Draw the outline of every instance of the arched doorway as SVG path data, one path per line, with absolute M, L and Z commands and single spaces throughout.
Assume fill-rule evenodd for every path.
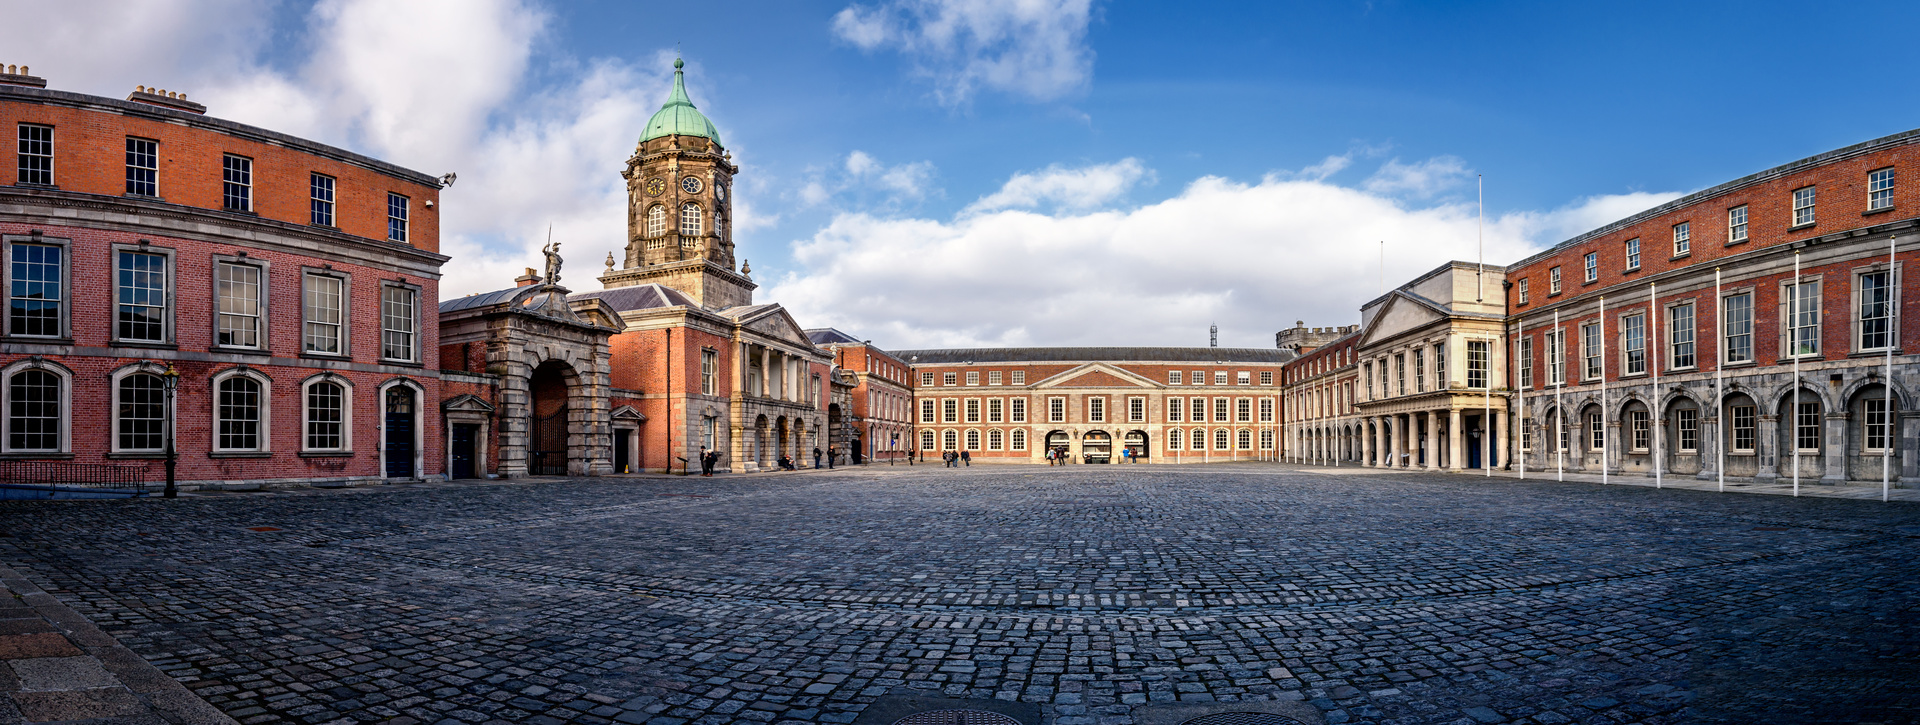
M 383 444 L 381 452 L 384 460 L 384 473 L 387 478 L 415 478 L 418 428 L 418 396 L 411 386 L 403 384 L 395 384 L 386 389 L 384 397 Z
M 1082 442 L 1082 454 L 1084 462 L 1090 464 L 1107 464 L 1111 462 L 1112 452 L 1112 443 L 1110 434 L 1099 430 L 1094 430 L 1084 434 Z
M 773 462 L 776 466 L 781 458 L 789 455 L 789 442 L 790 424 L 786 417 L 782 416 L 775 419 L 773 430 L 774 441 L 773 446 Z
M 529 473 L 536 475 L 564 475 L 568 474 L 569 425 L 568 384 L 573 375 L 571 367 L 559 361 L 548 361 L 535 368 L 529 379 L 530 415 L 528 447 Z
M 1149 439 L 1147 433 L 1142 430 L 1127 431 L 1123 439 L 1124 448 L 1129 452 L 1128 460 L 1136 462 L 1146 459 L 1149 453 Z
M 1046 451 L 1051 452 L 1057 451 L 1060 455 L 1060 462 L 1066 462 L 1066 455 L 1070 449 L 1070 435 L 1064 431 L 1057 430 L 1049 432 L 1046 436 Z

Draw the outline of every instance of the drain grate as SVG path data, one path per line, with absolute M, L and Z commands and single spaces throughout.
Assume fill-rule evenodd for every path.
M 895 721 L 892 725 L 1023 725 L 1020 721 L 1006 715 L 989 711 L 966 709 L 944 709 L 915 713 Z
M 1242 712 L 1226 712 L 1206 715 L 1184 721 L 1181 725 L 1304 725 L 1299 720 L 1279 715 L 1268 713 Z

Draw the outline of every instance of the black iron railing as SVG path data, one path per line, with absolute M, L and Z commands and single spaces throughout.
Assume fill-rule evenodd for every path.
M 131 495 L 143 495 L 146 491 L 145 466 L 137 466 L 102 464 L 82 464 L 54 461 L 34 461 L 0 460 L 0 483 L 13 486 L 46 487 L 47 497 L 52 498 L 62 489 L 88 491 L 99 493 L 123 491 Z

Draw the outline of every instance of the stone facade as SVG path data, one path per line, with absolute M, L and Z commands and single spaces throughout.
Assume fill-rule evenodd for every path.
M 1304 464 L 1327 465 L 1356 462 L 1360 459 L 1361 421 L 1355 416 L 1354 391 L 1359 384 L 1356 348 L 1358 325 L 1315 329 L 1344 330 L 1344 336 L 1330 340 L 1318 340 L 1316 348 L 1286 365 L 1283 371 L 1285 446 L 1287 460 Z M 1307 330 L 1302 324 L 1296 330 Z
M 1506 438 L 1507 391 L 1499 388 L 1506 369 L 1502 349 L 1504 318 L 1500 293 L 1504 270 L 1497 266 L 1452 261 L 1362 306 L 1361 330 L 1355 344 L 1359 370 L 1355 409 L 1360 421 L 1360 460 L 1371 466 L 1459 471 L 1470 468 L 1498 467 L 1507 455 L 1499 442 Z

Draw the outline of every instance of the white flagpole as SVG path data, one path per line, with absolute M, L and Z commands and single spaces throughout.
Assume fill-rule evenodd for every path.
M 1514 366 L 1511 376 L 1517 396 L 1517 404 L 1513 430 L 1520 431 L 1515 439 L 1515 449 L 1520 453 L 1517 457 L 1519 478 L 1524 481 L 1526 471 L 1525 452 L 1519 442 L 1526 440 L 1523 432 L 1525 404 L 1524 398 L 1525 386 L 1521 384 L 1521 366 Z M 1521 363 L 1518 349 L 1525 334 L 1524 323 L 1517 323 L 1519 332 L 1514 336 L 1513 356 L 1509 359 Z
M 1604 296 L 1598 298 L 1599 309 L 1598 328 L 1600 372 L 1600 406 L 1602 410 L 1602 418 L 1600 423 L 1603 485 L 1609 484 L 1609 472 L 1608 460 L 1610 445 L 1606 431 L 1610 418 L 1610 411 L 1608 405 L 1606 375 L 1605 371 L 1607 354 L 1605 342 L 1606 338 Z
M 1715 387 L 1716 397 L 1715 420 L 1715 434 L 1719 439 L 1716 443 L 1718 459 L 1717 473 L 1718 477 L 1717 492 L 1724 492 L 1726 460 L 1726 449 L 1729 438 L 1726 434 L 1727 421 L 1724 408 L 1723 369 L 1726 358 L 1724 326 L 1725 326 L 1724 301 L 1721 295 L 1721 270 L 1716 266 L 1715 277 L 1716 340 L 1715 345 L 1718 359 L 1715 366 Z
M 1658 334 L 1659 311 L 1657 292 L 1657 283 L 1650 282 L 1649 314 L 1650 326 L 1650 333 L 1647 346 L 1649 362 L 1652 371 L 1653 391 L 1653 400 L 1649 413 L 1653 431 L 1653 463 L 1657 490 L 1663 486 L 1662 468 L 1662 429 L 1664 425 L 1664 417 L 1659 412 L 1662 408 L 1659 376 L 1660 372 L 1658 352 L 1664 344 Z
M 1564 337 L 1564 329 L 1560 323 L 1558 309 L 1554 313 L 1554 327 L 1555 351 L 1561 359 L 1557 361 L 1549 360 L 1549 364 L 1556 367 L 1562 378 L 1555 386 L 1555 408 L 1556 412 L 1553 445 L 1556 452 L 1557 481 L 1564 482 L 1564 465 L 1565 447 L 1561 445 L 1566 421 L 1563 399 L 1563 391 L 1565 380 L 1564 358 L 1567 347 Z
M 1798 497 L 1800 482 L 1800 458 L 1797 438 L 1799 423 L 1800 386 L 1801 382 L 1799 356 L 1797 346 L 1796 321 L 1797 309 L 1802 303 L 1800 299 L 1801 264 L 1800 253 L 1796 250 L 1794 260 L 1794 275 L 1790 287 L 1793 293 L 1790 298 L 1790 306 L 1787 312 L 1789 353 L 1792 357 L 1792 374 L 1794 385 L 1794 394 L 1790 420 L 1792 427 L 1788 436 L 1792 446 L 1793 478 L 1793 496 Z
M 1886 445 L 1883 454 L 1883 502 L 1888 502 L 1890 493 L 1890 463 L 1893 449 L 1898 439 L 1895 434 L 1897 417 L 1895 409 L 1892 384 L 1893 380 L 1893 352 L 1899 337 L 1898 294 L 1896 250 L 1897 246 L 1897 236 L 1891 236 L 1889 242 L 1889 307 L 1888 311 L 1890 327 L 1887 343 L 1887 373 L 1885 383 L 1885 405 Z

